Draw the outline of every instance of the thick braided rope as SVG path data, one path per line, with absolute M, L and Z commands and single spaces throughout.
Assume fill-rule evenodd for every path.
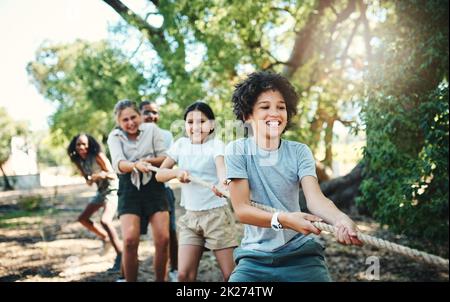
M 421 251 L 404 246 L 382 239 L 362 233 L 358 231 L 357 236 L 360 241 L 366 244 L 372 245 L 379 248 L 388 250 L 408 256 L 412 258 L 424 261 L 424 262 L 439 266 L 445 266 L 448 270 L 449 266 L 449 260 L 444 258 Z M 321 230 L 333 233 L 335 229 L 334 226 L 321 222 L 313 222 L 314 226 Z M 273 213 L 280 210 L 274 209 L 274 208 L 251 201 L 250 204 L 255 207 Z M 213 185 L 193 176 L 190 176 L 190 180 L 194 183 L 211 188 Z M 226 198 L 230 199 L 229 193 L 216 187 L 219 192 L 223 194 Z M 156 173 L 159 169 L 150 165 L 149 168 Z
M 416 259 L 422 260 L 428 263 L 440 266 L 444 266 L 449 267 L 449 260 L 444 258 L 421 251 L 404 246 L 382 239 L 362 233 L 358 231 L 357 234 L 358 239 L 364 243 L 372 245 L 382 249 L 385 249 L 399 253 Z M 334 232 L 335 227 L 325 223 L 321 222 L 312 222 L 318 228 L 330 232 Z
M 381 249 L 386 249 L 398 253 L 439 266 L 445 266 L 448 270 L 449 264 L 449 260 L 444 258 L 421 251 L 404 246 L 382 239 L 362 233 L 358 231 L 357 234 L 357 238 L 362 242 L 366 244 L 372 245 Z M 335 227 L 331 225 L 327 224 L 323 222 L 312 222 L 314 226 L 321 230 L 333 233 L 335 231 Z M 278 210 L 255 202 L 251 202 L 252 207 L 253 206 L 269 212 L 274 212 Z

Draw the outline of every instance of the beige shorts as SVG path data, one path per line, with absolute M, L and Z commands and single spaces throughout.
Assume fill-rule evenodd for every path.
M 188 211 L 178 220 L 179 234 L 179 245 L 194 245 L 203 246 L 210 250 L 216 250 L 239 246 L 236 237 L 236 231 L 235 220 L 230 208 L 227 205 L 222 207 L 201 211 Z

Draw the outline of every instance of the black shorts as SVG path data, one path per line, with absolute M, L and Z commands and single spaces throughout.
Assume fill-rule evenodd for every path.
M 145 235 L 148 223 L 148 218 L 153 214 L 160 211 L 168 211 L 169 207 L 166 196 L 164 184 L 157 182 L 153 174 L 150 181 L 145 185 L 141 185 L 139 190 L 131 183 L 131 173 L 119 174 L 119 188 L 117 193 L 118 197 L 118 215 L 129 214 L 134 214 L 141 217 L 141 233 Z

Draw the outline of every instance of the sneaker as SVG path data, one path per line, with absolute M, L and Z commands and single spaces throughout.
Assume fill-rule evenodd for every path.
M 113 266 L 109 269 L 107 270 L 111 272 L 116 272 L 120 271 L 121 265 L 121 258 L 122 254 L 117 254 L 117 255 L 114 262 Z
M 169 281 L 172 282 L 178 282 L 178 272 L 177 270 L 173 270 L 169 272 Z
M 126 282 L 126 279 L 122 276 L 117 279 L 116 280 L 115 282 Z

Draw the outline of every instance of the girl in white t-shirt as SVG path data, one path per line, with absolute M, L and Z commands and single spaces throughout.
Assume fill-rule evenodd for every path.
M 182 282 L 195 281 L 200 260 L 205 248 L 213 251 L 219 264 L 224 280 L 227 281 L 234 268 L 233 255 L 233 250 L 238 244 L 236 237 L 234 217 L 226 200 L 215 187 L 208 188 L 189 182 L 189 175 L 200 178 L 205 181 L 216 184 L 225 184 L 226 174 L 224 160 L 224 152 L 225 146 L 223 142 L 213 137 L 215 115 L 212 110 L 206 103 L 196 102 L 188 107 L 184 112 L 185 128 L 187 136 L 180 138 L 173 144 L 167 153 L 168 154 L 156 176 L 157 181 L 164 182 L 176 178 L 182 183 L 181 192 L 181 205 L 186 209 L 186 213 L 178 220 L 179 234 L 178 271 L 178 280 Z M 176 164 L 178 165 L 178 169 L 171 169 Z

